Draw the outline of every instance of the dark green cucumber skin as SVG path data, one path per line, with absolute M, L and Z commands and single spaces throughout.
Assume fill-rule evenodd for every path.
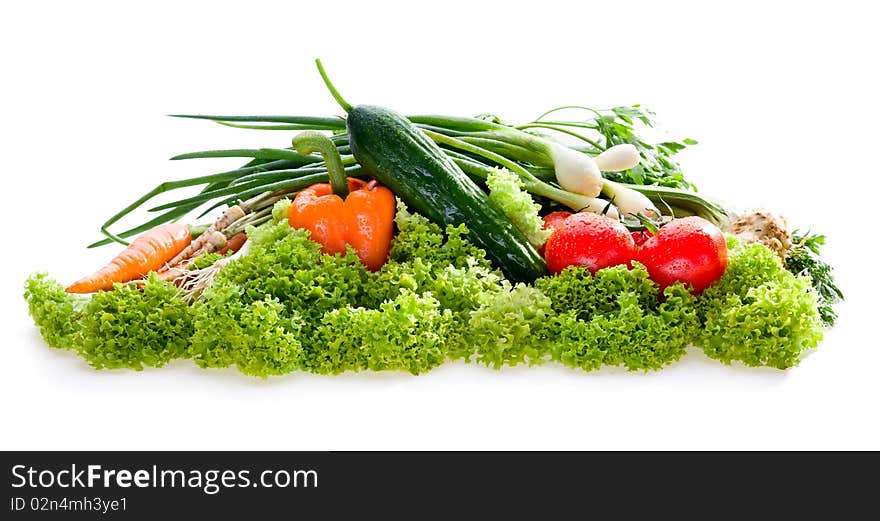
M 486 194 L 429 138 L 404 117 L 393 111 L 379 106 L 359 105 L 348 111 L 347 127 L 352 153 L 359 163 L 380 182 L 388 187 L 412 209 L 442 226 L 465 224 L 470 232 L 467 239 L 486 251 L 488 257 L 510 280 L 518 282 L 531 282 L 547 273 L 546 263 L 526 238 L 490 200 Z

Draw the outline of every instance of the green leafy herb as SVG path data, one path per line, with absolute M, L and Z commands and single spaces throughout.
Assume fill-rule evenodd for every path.
M 604 149 L 619 144 L 632 144 L 638 149 L 643 161 L 634 168 L 623 172 L 610 172 L 603 174 L 609 179 L 620 182 L 642 185 L 655 185 L 674 188 L 695 190 L 696 186 L 686 180 L 679 165 L 672 157 L 688 146 L 698 144 L 695 140 L 688 138 L 678 141 L 669 141 L 653 144 L 647 141 L 638 134 L 635 122 L 636 120 L 649 127 L 653 127 L 655 114 L 637 105 L 616 107 L 604 112 L 595 119 L 597 130 L 604 138 Z
M 820 256 L 820 247 L 825 243 L 825 236 L 795 230 L 792 235 L 792 242 L 797 246 L 789 251 L 785 260 L 785 264 L 788 270 L 797 275 L 808 275 L 817 294 L 820 317 L 824 325 L 828 327 L 832 327 L 837 317 L 837 315 L 833 308 L 835 304 L 844 298 L 842 291 L 836 286 L 831 266 L 822 260 Z

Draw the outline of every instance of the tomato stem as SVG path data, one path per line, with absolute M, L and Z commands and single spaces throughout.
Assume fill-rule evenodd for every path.
M 626 224 L 628 229 L 638 231 L 642 230 L 646 231 L 652 235 L 656 235 L 660 227 L 666 223 L 653 220 L 642 212 L 639 212 L 635 214 L 629 214 L 638 221 L 637 225 Z

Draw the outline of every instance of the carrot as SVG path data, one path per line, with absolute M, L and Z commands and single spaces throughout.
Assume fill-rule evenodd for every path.
M 141 278 L 151 271 L 157 271 L 191 243 L 191 232 L 187 226 L 175 223 L 167 223 L 154 228 L 140 235 L 124 250 L 105 266 L 94 273 L 74 283 L 65 289 L 69 293 L 87 293 L 112 289 L 115 282 L 127 282 Z
M 227 242 L 226 246 L 219 250 L 217 253 L 224 255 L 230 252 L 235 253 L 240 249 L 247 240 L 247 234 L 244 232 L 240 232 L 235 235 L 229 238 Z

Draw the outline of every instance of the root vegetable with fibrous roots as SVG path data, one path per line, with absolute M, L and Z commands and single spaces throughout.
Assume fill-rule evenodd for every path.
M 173 281 L 177 279 L 190 268 L 197 258 L 210 253 L 214 253 L 226 247 L 227 245 L 227 237 L 220 231 L 208 229 L 198 239 L 203 239 L 199 248 L 189 252 L 185 258 L 178 260 L 176 264 L 169 264 L 158 272 L 159 276 L 164 280 Z
M 187 270 L 174 281 L 184 292 L 183 299 L 188 302 L 198 298 L 204 290 L 208 288 L 223 268 L 231 262 L 248 254 L 250 250 L 250 242 L 246 240 L 236 252 L 232 255 L 218 260 L 210 266 L 196 270 Z
M 228 209 L 192 243 L 172 259 L 158 272 L 161 278 L 168 281 L 173 281 L 185 275 L 196 259 L 206 254 L 224 251 L 231 248 L 229 242 L 233 236 L 243 235 L 243 232 L 237 232 L 228 237 L 226 231 L 231 228 L 233 224 L 238 223 L 245 219 L 249 214 L 252 206 L 248 203 L 233 206 Z M 237 244 L 232 245 L 232 247 L 239 248 L 243 242 L 236 239 Z M 270 200 L 263 197 L 261 200 Z
M 168 264 L 171 267 L 177 266 L 184 261 L 199 255 L 197 252 L 204 250 L 211 241 L 217 242 L 218 238 L 213 232 L 221 232 L 235 221 L 245 216 L 246 213 L 239 204 L 230 208 L 219 218 L 202 234 L 186 248 L 171 260 Z M 224 237 L 224 244 L 220 245 L 218 249 L 225 246 L 225 235 Z M 212 249 L 208 252 L 216 251 Z
M 725 231 L 734 235 L 744 243 L 759 243 L 774 251 L 784 260 L 793 246 L 791 231 L 786 219 L 782 216 L 765 211 L 753 211 L 740 216 L 725 227 Z

